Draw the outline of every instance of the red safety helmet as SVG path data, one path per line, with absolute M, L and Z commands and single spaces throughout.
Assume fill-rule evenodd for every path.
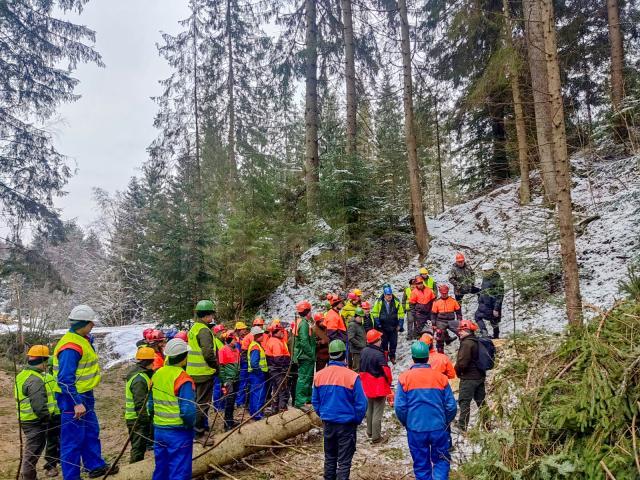
M 424 279 L 421 275 L 417 275 L 415 278 L 415 283 L 419 285 L 420 284 L 424 284 Z
M 343 301 L 340 297 L 339 295 L 333 294 L 328 294 L 327 297 L 327 299 L 331 306 L 335 306 Z
M 161 330 L 155 329 L 150 333 L 148 341 L 153 342 L 160 342 L 165 340 L 166 339 L 165 334 Z
M 367 343 L 374 343 L 380 339 L 381 337 L 382 339 L 382 334 L 379 330 L 372 329 L 367 332 L 366 337 Z
M 313 320 L 318 323 L 323 321 L 324 319 L 324 314 L 320 312 L 318 312 L 313 315 Z
M 441 284 L 439 285 L 438 286 L 438 291 L 439 291 L 441 295 L 448 295 L 449 291 L 449 286 L 446 284 Z
M 477 331 L 479 326 L 470 320 L 464 319 L 460 322 L 458 329 L 458 331 L 466 330 L 473 331 Z
M 253 322 L 252 325 L 253 326 L 264 326 L 265 324 L 265 320 L 261 317 L 256 317 Z
M 302 301 L 296 304 L 296 309 L 297 313 L 302 314 L 300 313 L 311 310 L 312 307 L 309 301 L 305 300 Z
M 347 298 L 350 300 L 355 300 L 359 297 L 353 292 L 349 292 L 347 295 Z
M 369 302 L 365 301 L 361 303 L 361 308 L 365 310 L 370 310 L 371 308 L 371 304 Z
M 152 333 L 153 335 L 154 329 L 152 328 L 146 328 L 148 329 L 144 329 L 142 333 L 144 339 L 149 341 L 151 338 Z
M 455 261 L 458 262 L 463 262 L 465 261 L 465 257 L 463 253 L 459 252 L 458 252 L 455 257 Z
M 177 338 L 183 340 L 183 341 L 188 343 L 188 336 L 187 332 L 183 331 L 179 331 L 175 336 L 174 338 Z
M 225 330 L 226 330 L 226 326 L 222 324 L 217 324 L 219 325 L 214 326 L 213 331 L 214 334 L 217 334 Z

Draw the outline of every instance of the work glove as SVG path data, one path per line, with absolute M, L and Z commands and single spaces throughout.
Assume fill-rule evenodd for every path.
M 394 404 L 395 395 L 393 391 L 390 391 L 392 392 L 388 394 L 386 398 L 389 406 L 393 408 Z

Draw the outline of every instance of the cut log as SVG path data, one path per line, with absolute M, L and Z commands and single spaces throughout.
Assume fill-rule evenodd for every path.
M 265 449 L 268 445 L 288 439 L 307 432 L 314 427 L 321 425 L 321 421 L 315 413 L 305 413 L 297 409 L 290 409 L 286 412 L 269 417 L 263 420 L 243 426 L 238 430 L 230 434 L 222 433 L 213 437 L 214 447 L 203 448 L 198 444 L 194 444 L 192 477 L 200 476 L 211 470 L 210 465 L 223 466 Z M 117 475 L 109 476 L 108 480 L 134 480 L 151 479 L 154 468 L 154 460 L 152 456 L 143 461 L 128 465 L 121 466 L 120 471 Z

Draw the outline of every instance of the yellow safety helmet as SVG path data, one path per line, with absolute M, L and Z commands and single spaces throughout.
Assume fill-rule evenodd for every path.
M 248 329 L 247 325 L 243 322 L 241 321 L 239 321 L 235 323 L 235 330 L 237 330 Z
M 32 357 L 48 357 L 50 356 L 49 349 L 46 345 L 34 345 L 27 351 L 27 356 Z
M 150 347 L 140 347 L 137 351 L 135 357 L 138 360 L 153 360 L 155 357 L 155 351 Z
M 419 274 L 422 276 L 429 275 L 429 271 L 424 267 L 422 267 L 421 269 L 420 267 Z
M 362 295 L 362 290 L 357 288 L 353 290 L 353 292 L 356 296 L 361 297 Z

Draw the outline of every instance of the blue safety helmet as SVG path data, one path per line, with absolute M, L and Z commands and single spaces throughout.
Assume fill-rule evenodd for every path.
M 389 295 L 393 294 L 393 291 L 391 286 L 387 284 L 383 286 L 383 292 L 385 295 Z
M 165 336 L 167 341 L 168 341 L 174 338 L 178 332 L 177 328 L 173 327 L 168 327 L 170 328 L 163 328 L 162 331 L 163 332 Z

